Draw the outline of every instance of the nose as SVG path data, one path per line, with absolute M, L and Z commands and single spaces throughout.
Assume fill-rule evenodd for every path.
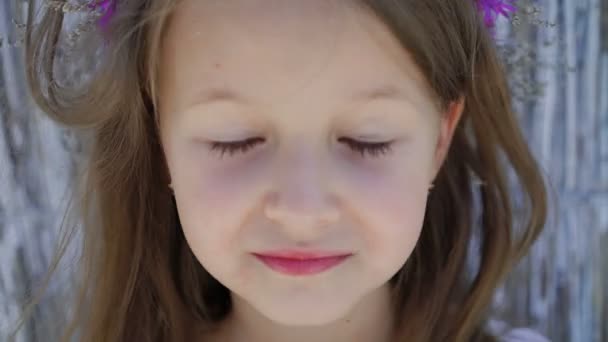
M 329 187 L 325 164 L 321 158 L 315 157 L 309 152 L 303 152 L 301 150 L 297 153 L 293 153 L 281 163 L 277 167 L 273 181 L 273 191 L 265 207 L 265 215 L 270 219 L 279 223 L 284 230 L 295 240 L 310 240 L 315 238 L 329 225 L 338 221 L 340 214 Z

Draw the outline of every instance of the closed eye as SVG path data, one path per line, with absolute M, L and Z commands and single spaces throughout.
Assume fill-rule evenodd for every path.
M 369 158 L 377 158 L 390 152 L 392 152 L 392 145 L 395 141 L 381 142 L 365 142 L 356 140 L 351 138 L 344 137 L 339 139 L 340 141 L 345 143 L 350 149 L 361 154 L 362 157 L 366 157 L 366 153 Z M 238 153 L 245 153 L 258 144 L 264 141 L 264 138 L 255 137 L 239 141 L 225 142 L 219 142 L 217 141 L 211 142 L 210 150 L 219 154 L 220 160 L 226 152 L 231 156 Z

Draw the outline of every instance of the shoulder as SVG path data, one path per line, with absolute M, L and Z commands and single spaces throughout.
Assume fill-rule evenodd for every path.
M 551 342 L 550 340 L 538 332 L 534 330 L 527 328 L 514 328 L 507 331 L 501 335 L 497 336 L 500 342 Z
M 489 332 L 496 337 L 499 342 L 551 342 L 548 338 L 539 333 L 539 332 L 527 327 L 510 327 L 506 322 L 502 321 L 494 320 L 490 320 L 487 327 Z

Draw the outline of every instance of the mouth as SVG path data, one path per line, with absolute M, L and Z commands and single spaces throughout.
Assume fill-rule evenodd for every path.
M 284 274 L 301 276 L 306 275 L 311 275 L 320 273 L 338 265 L 353 254 L 338 254 L 322 256 L 319 257 L 320 253 L 313 254 L 309 253 L 304 254 L 300 253 L 289 252 L 287 253 L 283 253 L 263 254 L 253 253 L 253 255 L 267 266 L 273 270 Z M 283 255 L 289 255 L 288 257 Z

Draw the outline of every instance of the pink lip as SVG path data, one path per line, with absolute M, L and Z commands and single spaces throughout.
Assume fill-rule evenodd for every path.
M 341 256 L 353 254 L 348 252 L 339 252 L 303 250 L 289 249 L 284 249 L 282 250 L 277 250 L 253 253 L 259 255 L 273 257 L 295 259 L 317 259 L 321 258 Z
M 287 251 L 282 252 L 264 253 L 265 254 L 253 253 L 256 257 L 273 270 L 290 275 L 307 275 L 319 273 L 339 264 L 353 254 L 319 253 Z

